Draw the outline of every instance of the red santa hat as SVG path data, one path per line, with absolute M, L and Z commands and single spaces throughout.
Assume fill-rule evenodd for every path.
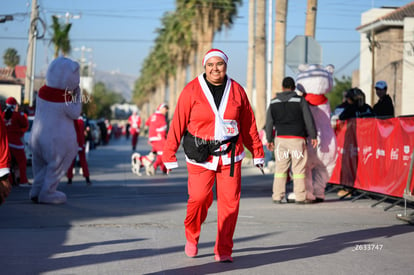
M 16 99 L 13 97 L 9 97 L 8 99 L 7 97 L 6 104 L 8 106 L 16 106 L 18 104 Z
M 168 107 L 167 103 L 162 103 L 157 107 L 156 111 L 158 112 L 162 110 L 161 109 L 165 107 L 166 108 L 168 109 Z
M 222 51 L 218 49 L 210 49 L 206 54 L 203 59 L 203 65 L 204 67 L 206 63 L 209 58 L 214 57 L 219 57 L 223 59 L 226 64 L 228 63 L 228 58 L 226 54 Z

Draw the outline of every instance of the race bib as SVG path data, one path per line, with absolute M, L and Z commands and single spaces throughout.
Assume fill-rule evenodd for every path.
M 237 127 L 237 122 L 234 120 L 223 120 L 224 132 L 225 139 L 227 139 L 235 136 L 239 134 L 238 125 Z

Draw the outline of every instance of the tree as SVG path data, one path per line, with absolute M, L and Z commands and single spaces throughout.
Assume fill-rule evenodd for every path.
M 285 51 L 286 37 L 286 30 L 287 22 L 286 24 L 287 16 L 288 0 L 276 0 L 276 11 L 275 26 L 274 35 L 275 39 L 273 51 L 273 61 L 272 84 L 272 93 L 271 97 L 275 96 L 275 93 L 281 91 L 282 85 L 282 81 L 285 76 L 285 65 L 286 55 Z
M 61 50 L 62 54 L 66 56 L 66 55 L 70 53 L 71 47 L 69 36 L 70 29 L 72 24 L 70 23 L 63 25 L 60 24 L 58 17 L 54 16 L 52 16 L 52 18 L 53 22 L 51 26 L 53 30 L 53 35 L 51 39 L 51 41 L 54 45 L 54 57 L 57 58 Z
M 250 101 L 252 102 L 253 98 L 253 91 L 254 75 L 255 77 L 254 70 L 254 66 L 255 54 L 254 56 L 255 48 L 255 40 L 254 42 L 255 36 L 255 0 L 251 0 L 250 2 L 249 0 L 249 12 L 248 35 L 248 49 L 247 66 L 246 89 L 247 94 Z
M 99 118 L 106 118 L 111 119 L 112 115 L 110 107 L 114 104 L 121 103 L 125 101 L 123 97 L 119 94 L 114 92 L 107 89 L 104 83 L 99 82 L 94 85 L 92 95 L 89 97 L 84 95 L 82 102 L 83 102 L 83 111 L 88 117 L 96 119 Z
M 255 76 L 256 82 L 256 99 L 255 114 L 256 118 L 257 126 L 260 130 L 265 124 L 266 118 L 266 25 L 265 27 L 266 0 L 256 0 L 256 26 L 255 49 L 255 66 L 256 72 Z
M 343 93 L 351 88 L 352 88 L 352 78 L 349 76 L 342 76 L 342 79 L 334 78 L 334 85 L 330 93 L 327 94 L 327 98 L 328 98 L 330 103 L 331 109 L 332 110 L 342 102 L 343 98 Z
M 13 48 L 9 48 L 4 52 L 3 59 L 4 63 L 7 67 L 11 68 L 15 68 L 15 66 L 19 64 L 20 60 L 20 56 L 18 54 L 17 50 Z
M 211 48 L 215 32 L 220 31 L 224 27 L 229 27 L 233 24 L 233 19 L 237 14 L 237 5 L 241 4 L 241 0 L 176 0 L 177 6 L 176 11 L 165 14 L 162 20 L 162 27 L 158 31 L 158 36 L 155 41 L 155 45 L 150 53 L 146 58 L 140 71 L 140 75 L 135 84 L 133 100 L 139 107 L 148 102 L 156 103 L 158 99 L 154 96 L 157 90 L 163 98 L 165 95 L 164 91 L 168 87 L 170 100 L 169 105 L 174 106 L 179 93 L 183 88 L 188 78 L 188 69 L 190 65 L 193 76 L 200 66 L 202 56 Z

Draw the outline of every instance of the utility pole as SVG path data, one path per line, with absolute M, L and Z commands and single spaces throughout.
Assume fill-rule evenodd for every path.
M 25 82 L 24 93 L 24 103 L 30 105 L 28 106 L 33 106 L 33 97 L 34 83 L 35 61 L 36 48 L 37 30 L 36 21 L 38 17 L 38 9 L 37 0 L 32 0 L 32 7 L 30 23 L 29 35 L 28 40 L 29 42 L 27 55 L 26 70 Z
M 85 56 L 85 52 L 92 52 L 92 48 L 88 48 L 84 46 L 79 47 L 81 48 L 74 48 L 74 51 L 81 51 L 80 68 L 81 76 L 85 76 L 83 74 L 84 65 L 86 62 Z M 89 68 L 88 71 L 89 73 Z M 89 76 L 88 74 L 87 76 Z
M 371 38 L 370 42 L 371 54 L 372 54 L 371 59 L 371 100 L 370 105 L 373 106 L 375 101 L 375 94 L 376 96 L 375 90 L 375 86 L 374 88 L 375 82 L 375 46 L 376 48 L 375 33 L 374 28 L 372 28 L 371 31 Z

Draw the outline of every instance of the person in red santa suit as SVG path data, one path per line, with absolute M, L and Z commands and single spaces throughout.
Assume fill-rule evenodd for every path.
M 8 142 L 7 138 L 6 127 L 2 116 L 0 113 L 0 205 L 2 204 L 11 192 L 12 187 L 8 179 L 10 171 L 10 155 Z
M 129 117 L 128 122 L 130 125 L 129 132 L 132 138 L 131 141 L 132 146 L 132 150 L 134 151 L 136 150 L 136 146 L 138 142 L 139 132 L 140 134 L 141 121 L 141 117 L 139 116 L 137 111 L 133 111 L 132 115 Z
M 153 165 L 155 172 L 159 166 L 161 170 L 165 174 L 167 173 L 167 169 L 162 161 L 163 149 L 165 142 L 167 134 L 167 130 L 168 126 L 166 118 L 168 112 L 169 106 L 165 103 L 161 103 L 157 108 L 155 112 L 148 119 L 145 124 L 148 128 L 148 140 L 152 148 L 152 152 L 156 153 L 156 159 Z
M 263 145 L 259 138 L 254 114 L 246 94 L 242 86 L 226 75 L 228 58 L 225 53 L 217 49 L 212 49 L 206 53 L 203 60 L 204 72 L 187 84 L 181 93 L 177 103 L 164 149 L 163 160 L 168 170 L 178 167 L 176 154 L 183 136 L 183 145 L 187 163 L 188 175 L 188 191 L 187 214 L 184 222 L 186 239 L 185 252 L 188 257 L 195 257 L 198 252 L 198 245 L 201 229 L 201 225 L 206 219 L 208 210 L 213 201 L 213 186 L 216 182 L 216 187 L 218 214 L 218 230 L 214 249 L 215 261 L 224 262 L 232 262 L 233 239 L 239 208 L 241 185 L 241 161 L 245 157 L 244 146 L 252 153 L 254 165 L 263 168 L 264 158 Z
M 78 119 L 74 120 L 74 125 L 76 132 L 77 139 L 78 145 L 78 154 L 80 165 L 81 165 L 82 173 L 86 181 L 87 186 L 92 184 L 90 180 L 89 173 L 88 164 L 86 159 L 85 148 L 85 130 L 83 118 L 81 115 Z M 75 165 L 76 159 L 77 158 L 75 158 L 72 163 L 67 172 L 68 184 L 72 184 L 73 173 L 73 169 Z
M 24 149 L 24 144 L 22 139 L 29 126 L 27 115 L 23 112 L 18 112 L 18 105 L 17 100 L 13 97 L 9 97 L 6 101 L 6 108 L 3 116 L 7 131 L 7 134 L 9 145 L 11 155 L 17 163 L 20 175 L 20 181 L 19 186 L 30 186 L 27 176 L 26 171 L 27 161 Z
M 112 131 L 113 127 L 111 123 L 110 123 L 108 119 L 105 119 L 105 123 L 107 130 L 106 144 L 108 144 L 110 139 L 112 135 Z

